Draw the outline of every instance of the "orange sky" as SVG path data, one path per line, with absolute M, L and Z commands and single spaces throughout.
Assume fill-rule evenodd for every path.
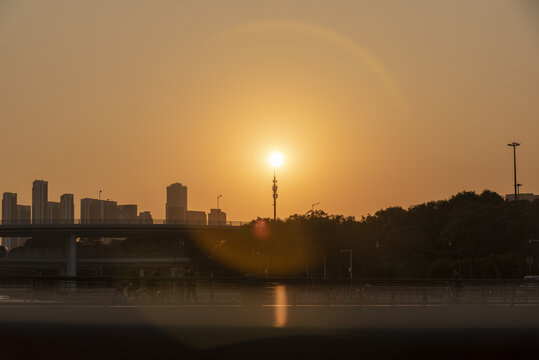
M 279 169 L 279 217 L 305 212 L 317 201 L 325 211 L 359 217 L 388 206 L 403 206 L 446 197 L 463 190 L 481 191 L 486 188 L 505 194 L 512 191 L 512 154 L 506 143 L 516 140 L 524 144 L 518 149 L 521 192 L 539 192 L 539 5 L 530 1 L 369 1 L 271 1 L 264 5 L 251 1 L 54 1 L 0 1 L 0 124 L 2 164 L 0 191 L 19 192 L 20 203 L 30 204 L 33 179 L 49 180 L 49 200 L 57 200 L 62 192 L 75 193 L 77 217 L 80 197 L 96 197 L 102 188 L 103 197 L 139 205 L 139 210 L 150 210 L 155 218 L 163 218 L 166 185 L 179 181 L 189 187 L 189 208 L 206 211 L 216 205 L 216 195 L 223 194 L 221 205 L 232 220 L 248 220 L 257 216 L 272 216 L 270 152 L 280 150 L 285 156 L 285 165 Z

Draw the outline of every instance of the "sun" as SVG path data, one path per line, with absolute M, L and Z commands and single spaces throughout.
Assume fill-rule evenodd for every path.
M 278 152 L 273 152 L 269 157 L 269 163 L 275 168 L 279 167 L 283 164 L 284 160 L 284 158 L 282 154 Z

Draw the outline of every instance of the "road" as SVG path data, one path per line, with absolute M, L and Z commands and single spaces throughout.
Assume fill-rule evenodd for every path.
M 539 334 L 539 306 L 384 306 L 354 307 L 332 306 L 156 306 L 143 307 L 122 306 L 0 306 L 0 344 L 5 358 L 30 358 L 44 353 L 55 358 L 173 358 L 185 356 L 189 358 L 212 358 L 227 355 L 257 359 L 276 358 L 329 358 L 354 354 L 369 358 L 430 358 L 434 359 L 477 358 L 534 358 Z

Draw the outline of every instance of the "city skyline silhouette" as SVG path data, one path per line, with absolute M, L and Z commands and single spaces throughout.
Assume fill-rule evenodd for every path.
M 85 197 L 77 197 L 69 193 L 63 193 L 59 199 L 50 198 L 48 192 L 48 181 L 35 179 L 32 186 L 32 200 L 30 205 L 21 204 L 17 193 L 9 192 L 3 192 L 2 199 L 2 224 L 13 225 L 23 225 L 27 224 L 38 225 L 71 224 L 155 224 L 218 225 L 231 225 L 232 221 L 227 221 L 227 216 L 219 204 L 222 195 L 217 196 L 217 207 L 209 208 L 208 211 L 196 210 L 188 206 L 188 188 L 180 183 L 173 183 L 166 187 L 166 200 L 164 204 L 166 208 L 166 214 L 164 218 L 154 218 L 150 211 L 140 209 L 136 203 L 121 204 L 110 198 L 101 198 L 102 191 L 100 190 L 97 198 Z M 75 199 L 79 200 L 80 206 L 75 206 Z

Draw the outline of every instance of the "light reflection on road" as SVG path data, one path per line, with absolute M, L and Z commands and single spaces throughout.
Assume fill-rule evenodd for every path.
M 274 300 L 274 312 L 275 318 L 274 327 L 282 327 L 286 325 L 288 314 L 288 304 L 286 290 L 286 285 L 278 285 L 275 287 Z

